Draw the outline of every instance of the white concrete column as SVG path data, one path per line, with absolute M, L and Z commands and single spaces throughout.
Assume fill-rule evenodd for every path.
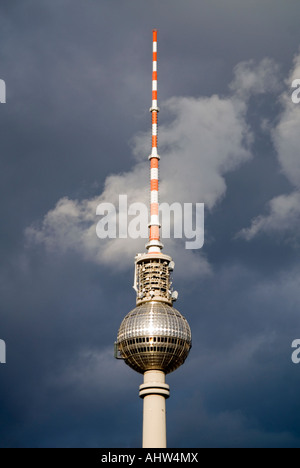
M 143 424 L 143 448 L 167 448 L 166 425 L 166 399 L 169 398 L 170 394 L 169 386 L 165 382 L 165 374 L 161 371 L 147 371 L 144 375 L 144 384 L 140 386 L 140 396 L 144 401 Z

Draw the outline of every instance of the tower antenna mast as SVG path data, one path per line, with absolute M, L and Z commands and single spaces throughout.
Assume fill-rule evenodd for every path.
M 158 70 L 157 63 L 158 65 L 157 56 L 157 30 L 153 30 L 153 44 L 152 77 L 152 105 L 150 109 L 152 116 L 152 150 L 149 157 L 150 161 L 150 221 L 149 242 L 146 247 L 147 247 L 149 253 L 160 253 L 163 247 L 162 243 L 160 241 L 159 203 L 159 163 L 160 157 L 158 154 L 158 115 L 159 111 L 158 102 Z

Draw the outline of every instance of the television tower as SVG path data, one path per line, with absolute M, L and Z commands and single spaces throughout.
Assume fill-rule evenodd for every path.
M 152 87 L 152 105 L 150 109 L 152 116 L 152 151 L 149 157 L 151 174 L 151 191 L 149 235 L 149 241 L 146 246 L 148 253 L 138 254 L 135 259 L 135 271 L 134 288 L 137 294 L 136 307 L 125 318 L 120 327 L 116 344 L 116 357 L 123 359 L 128 366 L 140 373 L 144 374 L 144 383 L 140 387 L 140 396 L 143 400 L 144 407 L 143 416 L 143 448 L 166 448 L 167 444 L 166 429 L 166 400 L 170 395 L 169 387 L 165 381 L 165 376 L 180 367 L 185 361 L 191 349 L 191 332 L 188 322 L 173 306 L 173 302 L 177 300 L 179 294 L 172 289 L 171 273 L 175 267 L 171 257 L 162 253 L 163 246 L 160 239 L 159 204 L 159 177 L 158 173 L 160 156 L 158 154 L 158 114 L 159 110 L 157 98 L 157 31 L 153 29 L 153 64 Z

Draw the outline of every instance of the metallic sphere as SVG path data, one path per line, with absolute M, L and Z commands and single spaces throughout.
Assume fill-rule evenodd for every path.
M 188 322 L 176 309 L 162 302 L 147 302 L 137 307 L 128 314 L 123 321 L 119 330 L 117 343 L 121 357 L 125 360 L 126 364 L 138 372 L 143 373 L 149 370 L 160 370 L 166 373 L 171 373 L 183 364 L 187 357 L 191 348 L 191 331 Z

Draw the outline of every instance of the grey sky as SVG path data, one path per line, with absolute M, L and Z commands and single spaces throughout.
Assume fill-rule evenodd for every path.
M 168 377 L 173 396 L 168 402 L 169 447 L 300 447 L 299 397 L 300 368 L 291 363 L 291 341 L 300 339 L 299 186 L 299 138 L 300 108 L 290 103 L 290 80 L 300 73 L 300 67 L 292 61 L 299 52 L 300 38 L 299 25 L 300 3 L 296 0 L 210 0 L 164 1 L 116 0 L 12 0 L 0 3 L 0 78 L 7 82 L 7 104 L 0 106 L 0 213 L 1 217 L 0 312 L 0 337 L 7 343 L 7 365 L 0 365 L 0 445 L 4 447 L 133 447 L 141 445 L 142 403 L 137 397 L 141 377 L 113 358 L 113 343 L 122 319 L 134 306 L 135 299 L 132 287 L 134 253 L 141 248 L 133 243 L 103 243 L 95 237 L 83 243 L 78 239 L 90 226 L 88 220 L 98 199 L 112 200 L 130 183 L 129 196 L 147 197 L 147 161 L 150 126 L 151 74 L 151 29 L 159 29 L 159 87 L 162 196 L 169 200 L 206 203 L 206 242 L 202 252 L 185 252 L 180 241 L 165 241 L 165 252 L 171 252 L 177 265 L 173 281 L 181 296 L 176 306 L 189 320 L 193 333 L 193 350 L 184 367 Z M 56 206 L 63 199 L 68 207 L 81 207 L 81 224 L 76 217 L 60 220 Z M 184 157 L 184 183 L 179 184 L 178 166 Z

